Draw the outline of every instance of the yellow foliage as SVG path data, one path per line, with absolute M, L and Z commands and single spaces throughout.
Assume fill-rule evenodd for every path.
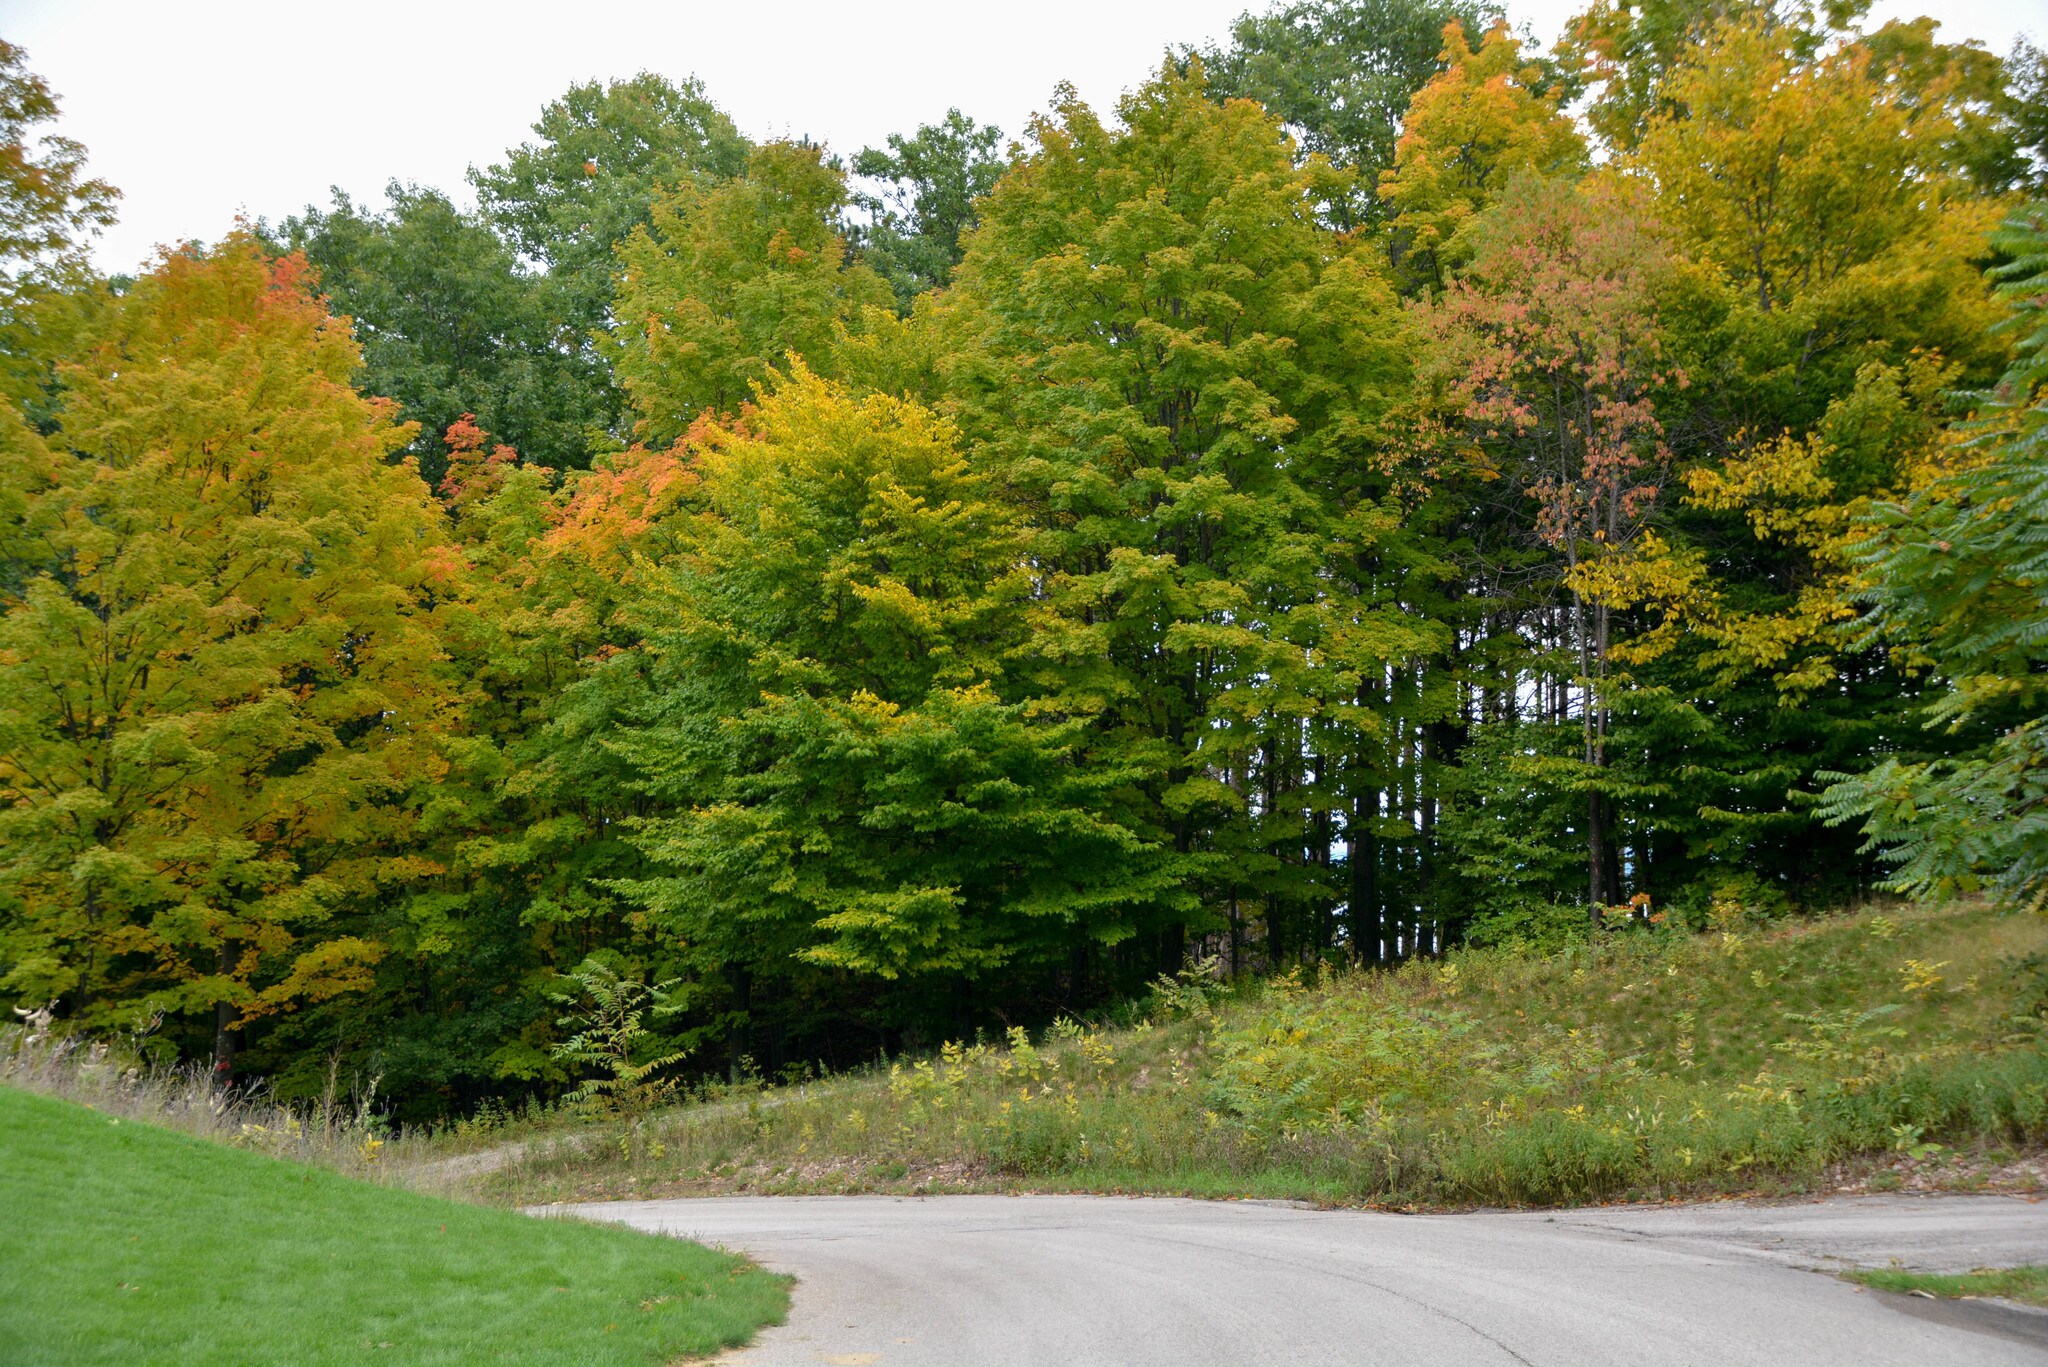
M 1379 194 L 1395 210 L 1393 229 L 1404 250 L 1430 263 L 1430 270 L 1440 276 L 1446 258 L 1456 259 L 1459 235 L 1480 211 L 1488 207 L 1517 172 L 1560 173 L 1580 168 L 1586 160 L 1585 141 L 1560 109 L 1558 92 L 1539 88 L 1540 70 L 1522 59 L 1519 43 L 1503 21 L 1496 21 L 1474 48 L 1458 21 L 1444 28 L 1443 72 L 1413 96 L 1396 149 L 1395 166 L 1382 172 Z

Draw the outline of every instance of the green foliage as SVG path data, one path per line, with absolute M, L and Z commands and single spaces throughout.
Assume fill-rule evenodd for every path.
M 333 311 L 353 320 L 364 362 L 356 385 L 367 393 L 397 399 L 404 418 L 420 425 L 408 448 L 429 483 L 439 485 L 449 457 L 442 435 L 467 413 L 534 461 L 558 467 L 582 466 L 616 421 L 609 378 L 596 371 L 581 347 L 562 347 L 562 334 L 576 330 L 550 280 L 522 271 L 511 246 L 436 191 L 393 183 L 388 189 L 389 207 L 381 213 L 355 204 L 338 191 L 328 210 L 311 208 L 278 227 L 285 246 L 306 256 Z
M 1579 727 L 1528 722 L 1475 728 L 1439 818 L 1437 833 L 1449 866 L 1441 895 L 1467 922 L 1463 938 L 1474 946 L 1517 945 L 1540 952 L 1553 951 L 1584 934 L 1590 922 L 1580 894 L 1585 872 L 1573 824 L 1583 817 L 1583 802 L 1563 774 L 1578 763 L 1583 746 Z
M 921 125 L 913 136 L 890 134 L 885 149 L 866 148 L 851 162 L 853 174 L 882 182 L 881 194 L 858 194 L 854 201 L 871 216 L 859 235 L 860 252 L 896 291 L 899 308 L 907 312 L 916 294 L 947 285 L 962 256 L 961 237 L 976 221 L 975 202 L 988 193 L 1006 165 L 997 153 L 1002 135 L 1000 129 L 976 124 L 955 108 L 937 125 Z
M 1060 963 L 1074 944 L 1127 938 L 1133 917 L 1175 897 L 1171 864 L 1112 814 L 1126 774 L 1075 760 L 1080 724 L 1009 700 L 1011 660 L 1029 644 L 1034 624 L 1020 528 L 960 456 L 952 430 L 925 410 L 880 395 L 858 400 L 798 367 L 740 431 L 697 448 L 703 506 L 648 609 L 654 692 L 640 726 L 618 742 L 666 813 L 637 823 L 643 848 L 674 875 L 638 881 L 632 888 L 705 978 L 738 968 L 762 986 L 823 971 L 895 979 L 944 975 L 971 983 Z
M 1334 194 L 1326 208 L 1333 225 L 1346 229 L 1378 221 L 1385 211 L 1375 193 L 1381 172 L 1394 166 L 1396 140 L 1412 96 L 1439 73 L 1445 25 L 1456 20 L 1467 33 L 1483 32 L 1501 11 L 1490 4 L 1458 4 L 1440 0 L 1305 0 L 1258 15 L 1248 11 L 1233 24 L 1228 45 L 1205 48 L 1200 55 L 1214 95 L 1255 99 L 1280 120 L 1296 138 L 1303 154 L 1320 154 L 1356 177 Z
M 644 71 L 630 80 L 579 83 L 547 105 L 532 129 L 538 139 L 510 150 L 502 162 L 469 175 L 485 212 L 522 256 L 544 263 L 569 300 L 564 315 L 586 331 L 602 325 L 612 289 L 614 246 L 649 221 L 651 207 L 663 194 L 699 180 L 717 180 L 742 174 L 750 145 L 694 78 L 680 83 Z
M 830 374 L 831 349 L 844 328 L 889 298 L 887 286 L 867 265 L 849 259 L 838 216 L 846 203 L 844 176 L 815 147 L 774 141 L 751 151 L 744 176 L 708 186 L 685 182 L 653 205 L 650 222 L 621 242 L 612 347 L 615 369 L 639 413 L 638 435 L 650 445 L 672 443 L 698 417 L 735 413 L 780 364 L 795 356 Z
M 566 1103 L 629 1115 L 640 1113 L 672 1093 L 676 1079 L 661 1075 L 686 1056 L 685 1050 L 648 1051 L 650 1032 L 643 1020 L 650 1010 L 659 1015 L 676 1009 L 669 999 L 675 981 L 651 985 L 623 976 L 614 967 L 595 959 L 590 959 L 564 976 L 569 988 L 549 994 L 557 1004 L 571 1009 L 557 1023 L 572 1033 L 552 1048 L 553 1057 L 581 1069 L 598 1068 L 605 1075 L 586 1079 L 564 1097 Z
M 1322 170 L 1297 168 L 1272 118 L 1246 101 L 1216 105 L 1199 75 L 1168 72 L 1124 99 L 1116 128 L 1068 94 L 1032 131 L 1040 151 L 1011 170 L 987 199 L 958 279 L 953 324 L 968 334 L 952 392 L 975 461 L 1003 481 L 1037 529 L 1032 545 L 1052 614 L 1035 645 L 1034 678 L 1063 711 L 1092 719 L 1086 745 L 1095 762 L 1132 774 L 1127 820 L 1182 858 L 1180 878 L 1207 884 L 1209 908 L 1264 903 L 1273 955 L 1332 938 L 1337 810 L 1363 822 L 1364 794 L 1338 785 L 1376 757 L 1384 737 L 1360 694 L 1389 664 L 1425 650 L 1438 636 L 1392 607 L 1401 521 L 1367 455 L 1406 370 L 1394 293 L 1368 256 L 1334 244 L 1316 220 Z M 1140 964 L 1136 982 L 1178 962 L 1178 928 L 1165 941 L 1166 961 Z M 1302 759 L 1299 726 L 1312 738 L 1315 759 Z
M 113 221 L 119 192 L 103 180 L 85 176 L 86 149 L 74 140 L 42 129 L 58 117 L 58 102 L 44 81 L 27 69 L 27 53 L 19 46 L 0 40 L 0 396 L 16 403 L 33 397 L 49 380 L 48 368 L 65 345 L 76 320 L 76 293 L 93 278 L 84 253 L 91 237 Z
M 1929 725 L 1977 738 L 1975 747 L 1952 759 L 1917 762 L 1887 756 L 1873 770 L 1830 787 L 1823 811 L 1836 823 L 1859 819 L 1869 843 L 1894 869 L 1891 886 L 1920 895 L 1937 895 L 1986 883 L 2037 908 L 2048 895 L 2048 730 L 2040 721 L 2044 662 L 2048 662 L 2048 604 L 2039 587 L 2048 580 L 2048 394 L 2043 393 L 2042 285 L 2048 281 L 2048 211 L 2036 205 L 2009 221 L 1995 240 L 2011 261 L 1996 270 L 2000 293 L 2013 303 L 2019 355 L 1995 391 L 1975 396 L 1983 410 L 1962 432 L 1952 466 L 1901 503 L 1876 504 L 1863 523 L 1867 535 L 1853 553 L 1863 573 L 1859 594 L 1870 630 L 1937 673 L 1944 689 L 1928 708 Z
M 368 1359 L 425 1366 L 476 1362 L 634 1364 L 714 1351 L 742 1341 L 787 1308 L 787 1284 L 729 1255 L 677 1240 L 574 1220 L 536 1220 L 518 1213 L 440 1201 L 217 1145 L 11 1088 L 0 1090 L 0 1201 L 16 1251 L 0 1267 L 0 1339 L 20 1367 L 128 1363 L 352 1364 Z

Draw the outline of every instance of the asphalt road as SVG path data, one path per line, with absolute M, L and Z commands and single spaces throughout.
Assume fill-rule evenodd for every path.
M 1823 1272 L 1856 1265 L 1945 1270 L 2048 1261 L 2048 1206 L 2005 1197 L 1864 1198 L 1782 1206 L 1721 1205 L 1426 1216 L 1305 1209 L 1283 1204 L 1044 1196 L 956 1196 L 932 1198 L 732 1198 L 591 1204 L 562 1210 L 742 1249 L 800 1279 L 789 1323 L 722 1361 L 754 1367 L 1335 1367 L 1490 1367 L 1495 1364 L 1648 1366 L 1929 1367 L 2048 1363 L 2048 1314 L 1984 1302 L 1937 1302 L 1862 1291 Z

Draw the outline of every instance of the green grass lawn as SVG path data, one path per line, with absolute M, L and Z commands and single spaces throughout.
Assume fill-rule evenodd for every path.
M 739 1342 L 786 1310 L 786 1283 L 738 1258 L 688 1243 L 609 1227 L 444 1202 L 221 1146 L 48 1098 L 0 1086 L 0 1361 L 14 1367 L 150 1364 L 154 1367 L 280 1364 L 658 1364 Z
M 1853 1280 L 1878 1289 L 1896 1292 L 1922 1291 L 1943 1298 L 1976 1297 L 1995 1297 L 2040 1306 L 2048 1306 L 2048 1266 L 2031 1265 L 2008 1269 L 1988 1269 L 1960 1275 L 1938 1275 L 1889 1270 L 1875 1270 L 1850 1274 Z

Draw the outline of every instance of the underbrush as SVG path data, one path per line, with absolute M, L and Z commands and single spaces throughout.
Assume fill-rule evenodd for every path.
M 1925 1161 L 1962 1146 L 1995 1150 L 2048 1143 L 2048 920 L 1970 907 L 1890 911 L 1700 936 L 1654 928 L 1631 929 L 1544 958 L 1480 949 L 1388 970 L 1298 975 L 1234 989 L 1193 973 L 1163 984 L 1126 1029 L 1062 1021 L 1044 1035 L 962 1042 L 870 1077 L 733 1095 L 533 1144 L 481 1180 L 503 1200 L 695 1192 L 1015 1189 L 1137 1191 L 1405 1205 L 1552 1204 L 1803 1186 L 1846 1157 L 1893 1153 Z

